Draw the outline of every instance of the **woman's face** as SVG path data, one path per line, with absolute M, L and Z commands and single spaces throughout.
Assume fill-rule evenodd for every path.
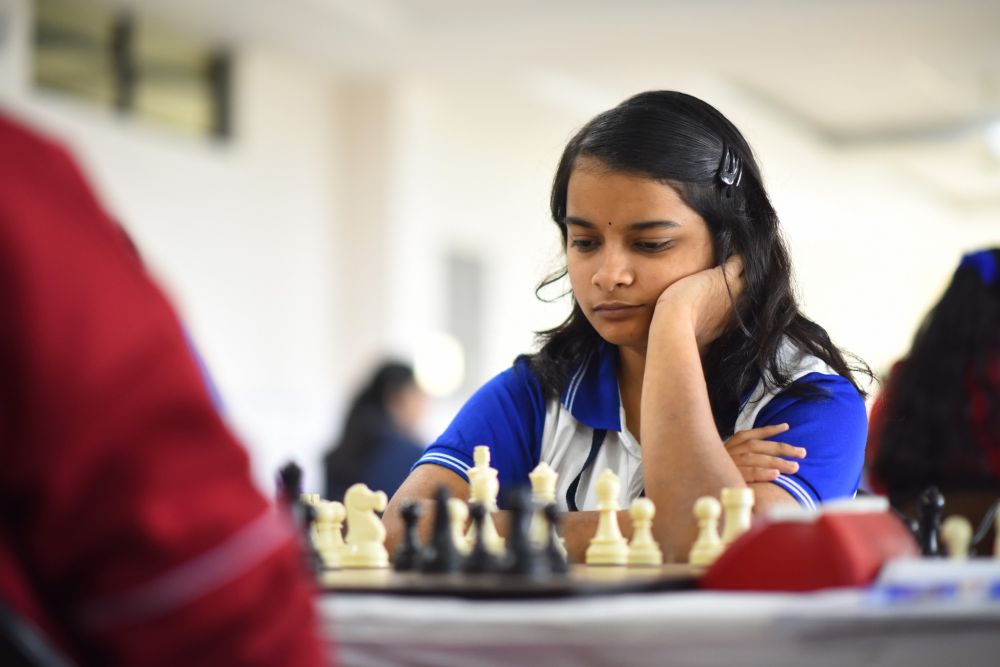
M 422 389 L 415 383 L 410 383 L 399 388 L 390 398 L 387 404 L 387 409 L 399 428 L 404 432 L 411 435 L 419 434 L 419 428 L 426 410 L 428 398 Z
M 566 217 L 568 273 L 575 297 L 585 316 L 603 339 L 615 345 L 645 349 L 650 323 L 657 300 L 664 290 L 679 279 L 714 266 L 713 243 L 704 219 L 684 203 L 674 189 L 665 184 L 642 176 L 611 170 L 598 159 L 583 157 L 577 160 L 568 182 Z

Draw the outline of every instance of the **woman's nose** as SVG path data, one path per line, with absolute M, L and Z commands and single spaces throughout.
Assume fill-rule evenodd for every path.
M 626 253 L 620 250 L 608 249 L 603 254 L 602 260 L 593 277 L 593 284 L 603 291 L 611 291 L 616 288 L 631 285 L 635 277 Z

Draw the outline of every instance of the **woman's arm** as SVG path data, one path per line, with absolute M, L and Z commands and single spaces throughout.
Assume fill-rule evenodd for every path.
M 386 531 L 386 547 L 390 554 L 394 554 L 404 537 L 405 527 L 400 514 L 402 508 L 411 502 L 418 502 L 421 506 L 422 511 L 418 526 L 422 542 L 426 542 L 429 538 L 435 509 L 433 500 L 440 485 L 446 487 L 452 496 L 467 501 L 469 494 L 469 484 L 459 475 L 450 469 L 432 464 L 423 464 L 413 470 L 389 501 L 382 518 Z
M 668 560 L 684 561 L 696 534 L 696 525 L 692 513 L 694 502 L 703 495 L 718 496 L 722 488 L 747 486 L 739 469 L 723 444 L 715 425 L 699 352 L 722 333 L 731 311 L 731 302 L 721 266 L 681 279 L 665 290 L 657 305 L 650 328 L 641 399 L 641 437 L 646 494 L 657 506 L 653 530 Z M 776 502 L 794 502 L 790 495 L 771 484 L 750 484 L 755 490 L 757 512 Z M 731 259 L 725 266 L 733 291 L 739 290 L 741 265 L 738 259 Z

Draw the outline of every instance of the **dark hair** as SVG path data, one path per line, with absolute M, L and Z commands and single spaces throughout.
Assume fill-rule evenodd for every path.
M 925 317 L 914 338 L 909 354 L 894 370 L 887 383 L 884 410 L 884 425 L 873 439 L 878 443 L 874 467 L 875 476 L 884 484 L 892 498 L 904 502 L 931 484 L 947 487 L 974 487 L 999 481 L 1000 471 L 994 470 L 987 451 L 977 445 L 984 433 L 989 446 L 1000 448 L 1000 387 L 989 376 L 991 364 L 1000 364 L 1000 283 L 995 274 L 995 267 L 1000 266 L 1000 247 L 981 252 L 981 259 L 993 261 L 994 275 L 989 279 L 974 263 L 963 262 L 941 298 Z M 985 403 L 974 415 L 970 393 L 974 393 Z M 974 418 L 979 434 L 973 432 Z
M 567 232 L 565 220 L 569 177 L 580 157 L 594 157 L 610 169 L 645 176 L 673 187 L 684 202 L 704 219 L 713 241 L 715 263 L 720 265 L 736 252 L 743 257 L 745 289 L 735 304 L 733 322 L 707 350 L 703 363 L 716 425 L 724 438 L 731 434 L 741 397 L 761 379 L 780 389 L 792 382 L 777 355 L 785 335 L 806 352 L 820 358 L 864 393 L 852 377 L 851 370 L 869 372 L 860 360 L 856 368 L 850 367 L 823 329 L 800 313 L 791 286 L 791 264 L 778 228 L 778 219 L 763 186 L 761 175 L 750 146 L 731 122 L 710 105 L 690 95 L 669 91 L 655 91 L 638 94 L 589 121 L 568 143 L 557 168 L 551 192 L 551 214 L 566 244 Z M 559 394 L 572 368 L 601 340 L 574 299 L 572 314 L 559 327 L 537 333 L 542 348 L 529 359 L 548 395 Z M 565 267 L 542 281 L 535 293 L 566 275 Z M 732 157 L 743 166 L 736 183 L 722 177 L 731 175 Z M 816 394 L 816 389 L 792 387 L 798 394 Z
M 380 365 L 368 382 L 355 397 L 348 412 L 339 442 L 324 458 L 328 489 L 333 481 L 348 484 L 355 482 L 367 468 L 369 463 L 377 453 L 374 446 L 380 435 L 393 428 L 393 423 L 387 407 L 399 392 L 415 384 L 414 372 L 411 366 L 400 362 L 390 361 Z

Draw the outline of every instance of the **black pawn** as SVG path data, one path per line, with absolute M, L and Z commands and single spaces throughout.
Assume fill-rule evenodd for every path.
M 449 573 L 461 569 L 460 555 L 457 551 L 453 541 L 448 508 L 448 500 L 450 495 L 446 487 L 440 486 L 436 494 L 435 513 L 431 540 L 424 554 L 421 570 L 428 573 Z
M 919 500 L 919 541 L 922 555 L 926 557 L 932 557 L 940 555 L 940 551 L 938 543 L 938 534 L 945 501 L 943 496 L 936 486 L 931 486 L 922 493 Z
M 511 574 L 534 579 L 541 579 L 546 577 L 550 572 L 547 560 L 531 543 L 530 532 L 530 524 L 533 512 L 533 506 L 528 489 L 521 488 L 514 491 L 508 499 L 511 520 L 509 535 L 507 539 L 507 554 L 506 571 Z
M 569 570 L 569 566 L 557 544 L 558 536 L 558 530 L 561 518 L 560 513 L 555 504 L 548 504 L 543 509 L 544 516 L 548 525 L 548 537 L 545 548 L 545 556 L 549 563 L 549 567 L 553 573 L 560 574 L 566 574 Z
M 302 472 L 300 467 L 293 462 L 289 462 L 279 470 L 279 499 L 284 505 L 290 514 L 292 522 L 299 532 L 299 541 L 302 551 L 306 558 L 307 566 L 314 572 L 321 572 L 324 568 L 323 561 L 313 543 L 311 535 L 316 516 L 315 508 L 302 502 Z
M 421 506 L 416 502 L 410 502 L 401 509 L 401 517 L 405 525 L 404 540 L 394 553 L 393 566 L 396 571 L 411 571 L 419 569 L 421 562 L 421 547 L 418 534 L 418 522 L 422 514 Z
M 279 469 L 278 476 L 278 495 L 279 501 L 283 501 L 290 508 L 297 504 L 301 504 L 302 486 L 302 472 L 300 467 L 294 462 L 289 462 Z
M 499 561 L 487 548 L 483 536 L 483 529 L 488 509 L 482 504 L 476 503 L 470 506 L 470 514 L 475 535 L 473 547 L 464 565 L 464 572 L 472 574 L 478 574 L 493 573 L 499 571 Z

